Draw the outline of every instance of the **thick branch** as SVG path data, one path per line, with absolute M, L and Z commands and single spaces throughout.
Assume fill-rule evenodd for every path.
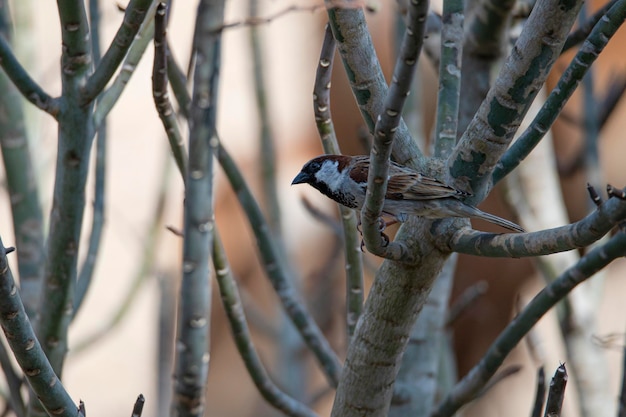
M 84 417 L 78 410 L 69 395 L 65 390 L 46 357 L 27 317 L 9 266 L 6 255 L 8 250 L 3 245 L 0 238 L 0 321 L 2 325 L 2 329 L 20 367 L 33 390 L 49 415 L 61 417 Z
M 519 165 L 535 147 L 552 125 L 586 73 L 609 41 L 623 23 L 626 16 L 626 1 L 620 0 L 608 11 L 606 15 L 595 27 L 559 80 L 558 84 L 549 95 L 541 109 L 528 128 L 506 152 L 498 163 L 494 171 L 492 180 L 494 184 L 498 182 Z
M 58 0 L 58 6 L 62 32 L 63 52 L 61 59 L 62 97 L 63 104 L 58 117 L 58 142 L 54 190 L 48 237 L 43 290 L 39 312 L 37 335 L 48 358 L 56 373 L 60 378 L 67 350 L 67 330 L 73 315 L 73 298 L 76 279 L 78 253 L 85 203 L 85 189 L 88 173 L 93 133 L 91 122 L 92 105 L 83 106 L 79 102 L 79 93 L 91 69 L 91 49 L 87 15 L 82 0 Z M 30 400 L 33 407 L 38 408 L 39 404 L 35 398 Z
M 395 137 L 402 121 L 401 116 L 403 108 L 410 91 L 423 41 L 426 17 L 428 10 L 428 1 L 412 1 L 409 5 L 409 10 L 407 26 L 389 88 L 386 93 L 382 111 L 377 117 L 374 129 L 374 139 L 370 155 L 370 167 L 368 175 L 368 184 L 365 202 L 361 211 L 361 218 L 363 230 L 363 240 L 368 250 L 373 254 L 394 260 L 411 261 L 409 251 L 402 242 L 397 241 L 387 245 L 381 236 L 379 228 L 379 220 L 381 216 L 388 183 L 390 158 Z
M 332 1 L 326 0 L 330 24 L 354 95 L 364 120 L 369 129 L 373 133 L 377 118 L 383 111 L 383 102 L 388 90 L 387 85 L 374 49 L 371 37 L 366 24 L 363 11 L 360 7 L 358 0 L 345 0 L 340 8 L 332 8 Z M 405 123 L 401 119 L 395 134 L 395 140 L 393 152 L 396 161 L 403 165 L 418 169 L 424 164 L 424 157 L 411 136 Z
M 214 31 L 223 24 L 225 2 L 221 0 L 202 0 L 198 7 L 194 37 L 195 68 L 190 116 L 189 145 L 189 167 L 186 173 L 184 212 L 184 235 L 183 262 L 176 341 L 178 346 L 175 362 L 175 378 L 173 402 L 176 414 L 182 417 L 200 417 L 204 415 L 206 390 L 209 364 L 211 293 L 211 285 L 208 279 L 214 224 L 214 158 L 218 142 L 216 128 L 218 87 L 221 57 L 221 33 Z
M 546 255 L 588 246 L 602 237 L 618 224 L 626 219 L 626 201 L 618 198 L 611 198 L 601 205 L 598 209 L 581 220 L 569 225 L 537 232 L 518 234 L 494 234 L 465 229 L 457 230 L 449 239 L 445 237 L 444 225 L 440 224 L 434 227 L 442 234 L 435 233 L 440 250 L 446 250 L 478 256 L 501 257 L 508 257 L 515 258 Z
M 536 95 L 544 83 L 551 68 L 558 57 L 564 41 L 582 5 L 582 1 L 558 0 L 550 0 L 537 3 L 532 12 L 512 52 L 506 60 L 496 81 L 447 162 L 450 175 L 456 182 L 457 188 L 473 193 L 468 203 L 476 204 L 482 200 L 487 192 L 492 170 L 512 140 L 520 124 Z
M 447 255 L 439 251 L 431 246 L 432 237 L 425 221 L 409 219 L 408 224 L 400 229 L 396 239 L 401 239 L 416 252 L 420 254 L 421 263 L 417 267 L 386 260 L 379 269 L 365 305 L 363 313 L 347 353 L 331 416 L 339 417 L 387 416 L 393 392 L 393 385 L 401 363 L 399 359 L 404 351 L 417 316 L 426 300 L 434 279 L 441 270 Z
M 462 406 L 475 398 L 496 372 L 506 357 L 543 315 L 567 295 L 579 284 L 589 278 L 602 269 L 615 259 L 626 255 L 626 233 L 620 231 L 604 245 L 596 248 L 579 260 L 579 262 L 542 290 L 527 306 L 505 329 L 498 337 L 481 360 L 455 387 L 433 413 L 431 417 L 445 417 L 452 416 Z

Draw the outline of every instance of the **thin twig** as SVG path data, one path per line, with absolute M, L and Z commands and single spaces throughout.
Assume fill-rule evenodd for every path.
M 91 284 L 100 247 L 105 220 L 105 196 L 107 148 L 107 124 L 105 118 L 99 125 L 96 135 L 96 146 L 93 212 L 92 221 L 88 244 L 87 254 L 79 271 L 75 290 L 73 314 L 75 318 L 80 309 Z M 94 64 L 98 65 L 101 55 L 100 47 L 101 15 L 98 8 L 99 0 L 89 0 L 89 18 L 91 25 L 91 41 Z
M 265 65 L 263 57 L 263 39 L 257 26 L 252 24 L 249 30 L 249 38 L 253 67 L 254 95 L 256 101 L 255 106 L 258 112 L 260 125 L 258 134 L 259 144 L 259 154 L 261 189 L 269 226 L 285 259 L 286 248 L 283 241 L 281 223 L 281 207 L 279 203 L 279 194 L 276 180 L 278 165 L 277 160 L 276 141 L 270 125 L 270 113 L 267 90 L 265 78 Z M 250 19 L 258 19 L 258 0 L 249 0 Z
M 40 109 L 48 113 L 56 119 L 59 111 L 59 104 L 58 100 L 53 98 L 47 93 L 33 80 L 25 69 L 21 65 L 13 53 L 9 44 L 3 36 L 0 36 L 0 65 L 7 75 L 12 81 L 17 88 L 28 101 Z
M 123 92 L 127 84 L 132 76 L 149 43 L 153 39 L 154 27 L 154 15 L 158 2 L 154 1 L 151 5 L 143 22 L 137 34 L 126 55 L 118 73 L 113 82 L 108 88 L 99 95 L 98 104 L 94 114 L 94 125 L 96 129 L 99 126 L 111 110 Z
M 610 0 L 601 7 L 591 16 L 584 22 L 577 27 L 577 29 L 571 32 L 566 40 L 561 53 L 565 52 L 584 41 L 589 35 L 596 25 L 604 16 L 609 9 L 615 4 L 617 0 Z
M 229 23 L 227 23 L 216 29 L 218 31 L 235 28 L 243 26 L 248 26 L 253 27 L 270 23 L 274 20 L 294 12 L 310 12 L 312 13 L 321 9 L 325 8 L 325 4 L 313 4 L 315 5 L 307 6 L 293 5 L 289 6 L 284 9 L 266 17 L 252 16 L 242 20 Z
M 626 417 L 626 345 L 622 349 L 622 377 L 621 386 L 618 405 L 618 412 L 617 417 Z
M 446 322 L 446 327 L 452 326 L 456 321 L 460 317 L 483 296 L 486 294 L 489 287 L 487 281 L 482 280 L 477 282 L 464 290 L 456 299 L 449 309 Z
M 357 227 L 357 219 L 355 211 L 340 205 L 339 206 L 343 228 L 343 237 L 345 248 L 346 292 L 346 302 L 347 306 L 346 319 L 348 334 L 348 340 L 352 337 L 357 322 L 362 312 L 363 300 L 363 260 L 360 248 Z M 327 24 L 315 78 L 313 97 L 313 105 L 317 129 L 325 152 L 329 154 L 339 154 L 340 151 L 332 120 L 330 108 L 330 97 L 331 77 L 336 47 L 336 43 L 329 24 Z
M 114 74 L 127 53 L 148 13 L 150 6 L 154 0 L 131 0 L 125 11 L 124 19 L 117 32 L 108 49 L 105 53 L 95 71 L 89 78 L 82 91 L 82 95 L 81 99 L 83 104 L 91 102 L 100 94 Z
M 109 318 L 105 319 L 99 320 L 100 323 L 96 328 L 93 333 L 83 339 L 78 341 L 72 348 L 72 353 L 75 355 L 82 353 L 90 347 L 111 334 L 113 329 L 120 325 L 131 309 L 135 304 L 140 291 L 150 274 L 154 266 L 157 250 L 158 239 L 162 231 L 163 220 L 168 194 L 168 181 L 166 180 L 170 173 L 171 169 L 168 158 L 165 162 L 158 183 L 160 187 L 154 207 L 154 213 L 145 238 L 144 243 L 143 252 L 139 263 L 139 267 L 130 281 L 130 285 L 126 294 L 120 296 L 121 300 L 117 309 Z
M 270 234 L 264 218 L 257 203 L 235 163 L 221 143 L 219 143 L 218 160 L 247 215 L 248 220 L 257 239 L 259 251 L 268 277 L 287 314 L 300 333 L 309 349 L 313 352 L 331 386 L 336 387 L 338 383 L 341 366 L 336 355 L 332 350 L 327 340 L 296 294 L 290 280 L 281 264 L 277 248 Z
M 533 407 L 531 414 L 531 417 L 541 417 L 541 416 L 546 395 L 545 372 L 543 366 L 540 366 L 537 372 L 537 385 L 535 399 Z
M 292 417 L 318 417 L 315 413 L 305 405 L 296 400 L 280 390 L 270 378 L 260 359 L 252 341 L 246 320 L 242 302 L 223 247 L 219 235 L 216 230 L 213 243 L 213 262 L 216 273 L 216 277 L 220 291 L 220 295 L 237 348 L 249 374 L 260 393 L 270 405 Z
M 401 116 L 404 104 L 410 90 L 422 45 L 429 3 L 427 0 L 410 2 L 407 26 L 388 91 L 384 100 L 383 108 L 376 121 L 374 132 L 374 140 L 370 156 L 370 164 L 366 199 L 361 212 L 361 219 L 363 230 L 363 240 L 368 250 L 375 255 L 398 261 L 412 263 L 410 252 L 404 243 L 398 241 L 387 244 L 381 237 L 379 223 L 387 187 L 390 158 L 396 132 L 401 122 Z
M 166 27 L 166 19 L 167 7 L 165 2 L 158 2 L 154 20 L 155 24 L 154 33 L 154 57 L 152 77 L 152 87 L 154 103 L 167 135 L 171 151 L 180 173 L 184 183 L 185 182 L 189 163 L 185 148 L 184 142 L 178 124 L 176 117 L 169 99 L 168 89 L 167 66 L 167 50 Z

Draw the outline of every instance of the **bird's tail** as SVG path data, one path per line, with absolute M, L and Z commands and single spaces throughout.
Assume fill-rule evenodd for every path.
M 464 210 L 469 217 L 478 218 L 516 232 L 524 233 L 525 231 L 522 227 L 512 222 L 489 213 L 484 212 L 475 207 L 464 204 Z

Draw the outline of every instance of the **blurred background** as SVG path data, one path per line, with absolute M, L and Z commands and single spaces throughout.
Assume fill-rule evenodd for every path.
M 147 398 L 144 416 L 168 415 L 171 375 L 173 301 L 181 273 L 182 240 L 165 227 L 182 228 L 183 183 L 171 160 L 167 141 L 153 103 L 151 85 L 152 50 L 150 46 L 109 117 L 106 220 L 103 241 L 92 286 L 70 331 L 69 350 L 63 381 L 74 400 L 84 400 L 89 417 L 129 413 L 139 392 Z M 306 161 L 322 152 L 313 118 L 312 89 L 327 15 L 320 2 L 271 0 L 259 2 L 259 16 L 272 16 L 291 7 L 291 11 L 257 27 L 261 47 L 268 116 L 277 151 L 277 180 L 282 212 L 282 234 L 299 288 L 313 314 L 342 358 L 346 349 L 343 255 L 335 233 L 327 222 L 317 221 L 301 200 L 305 196 L 315 209 L 337 219 L 337 208 L 310 187 L 290 187 L 291 180 Z M 253 236 L 237 201 L 220 172 L 216 216 L 231 264 L 240 285 L 246 310 L 261 357 L 278 385 L 298 398 L 313 405 L 322 416 L 329 413 L 333 395 L 296 333 L 280 312 L 279 304 L 259 264 Z M 460 256 L 452 302 L 477 282 L 486 282 L 486 293 L 467 309 L 450 330 L 453 337 L 459 376 L 470 370 L 512 316 L 544 285 L 530 260 L 488 259 Z M 259 150 L 260 121 L 254 83 L 255 64 L 251 50 L 248 0 L 227 1 L 226 23 L 243 23 L 224 30 L 218 128 L 222 139 L 261 200 Z M 211 337 L 212 345 L 206 414 L 223 416 L 276 415 L 259 396 L 237 353 L 218 298 L 214 297 Z M 522 366 L 519 372 L 503 381 L 465 411 L 468 416 L 528 415 L 534 394 L 537 359 L 529 350 L 539 350 L 549 376 L 566 357 L 555 316 L 549 315 L 540 322 L 533 348 L 521 343 L 506 362 Z M 15 19 L 14 52 L 33 77 L 53 96 L 60 94 L 59 63 L 61 44 L 57 10 L 54 2 L 23 0 L 10 2 Z M 588 340 L 606 356 L 611 394 L 617 401 L 626 321 L 622 302 L 626 294 L 626 264 L 623 260 L 612 264 L 597 287 L 596 340 Z M 554 154 L 546 153 L 561 171 L 559 178 L 570 221 L 580 220 L 590 210 L 584 169 L 566 169 L 584 148 L 580 125 L 583 115 L 580 97 L 574 96 L 554 129 Z M 51 204 L 57 133 L 55 120 L 26 104 L 29 137 L 46 217 Z M 344 154 L 364 154 L 364 127 L 338 59 L 333 80 L 331 112 Z M 620 101 L 601 131 L 600 158 L 604 181 L 619 187 L 626 186 L 626 168 L 621 158 L 626 154 L 624 104 Z M 397 7 L 395 2 L 373 2 L 367 17 L 385 73 L 389 75 L 393 60 Z M 188 63 L 197 2 L 176 1 L 171 12 L 168 34 L 173 54 L 184 69 Z M 625 77 L 626 57 L 622 51 L 624 31 L 620 32 L 594 66 L 595 92 L 599 97 L 614 88 L 614 81 Z M 419 93 L 424 117 L 423 135 L 428 138 L 437 96 L 434 66 L 424 59 L 420 69 Z M 104 50 L 121 24 L 123 2 L 102 1 L 100 5 Z M 0 174 L 0 229 L 6 246 L 13 245 L 9 203 L 2 170 Z M 481 208 L 509 219 L 517 217 L 499 188 Z M 83 238 L 87 237 L 93 208 L 87 206 Z M 370 279 L 379 259 L 366 255 Z M 555 66 L 555 72 L 563 71 L 571 57 L 571 53 Z M 566 402 L 574 401 L 576 392 L 572 385 L 567 391 Z M 493 231 L 487 224 L 475 222 L 477 229 Z M 88 186 L 88 202 L 93 198 L 92 186 Z M 570 405 L 568 416 L 577 415 Z M 591 11 L 602 2 L 592 2 Z

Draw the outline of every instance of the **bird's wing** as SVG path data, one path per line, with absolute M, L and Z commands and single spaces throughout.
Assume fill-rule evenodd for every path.
M 390 170 L 390 176 L 388 182 L 386 197 L 390 199 L 421 200 L 427 200 L 451 197 L 458 197 L 466 194 L 436 179 L 428 177 L 407 168 L 396 166 L 392 166 Z

